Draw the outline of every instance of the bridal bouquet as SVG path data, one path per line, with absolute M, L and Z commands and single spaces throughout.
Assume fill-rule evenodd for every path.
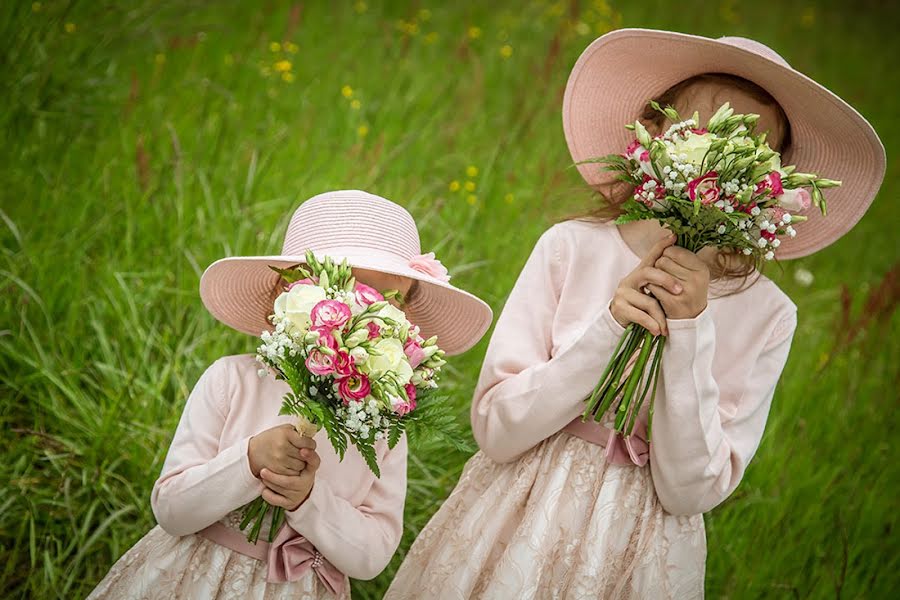
M 404 313 L 388 301 L 399 296 L 397 291 L 380 292 L 355 280 L 347 263 L 336 264 L 330 257 L 320 261 L 310 252 L 306 253 L 306 264 L 283 269 L 270 267 L 281 275 L 287 287 L 275 301 L 270 319 L 274 327 L 274 332 L 263 332 L 257 354 L 261 377 L 271 373 L 288 384 L 291 391 L 285 395 L 280 414 L 295 416 L 298 433 L 311 437 L 322 427 L 341 460 L 350 442 L 354 445 L 376 476 L 380 475 L 375 448 L 376 441 L 384 439 L 393 448 L 409 425 L 429 428 L 436 434 L 460 445 L 452 414 L 433 392 L 437 386 L 436 379 L 445 361 L 435 338 L 423 339 L 417 327 L 409 322 Z M 273 540 L 284 519 L 284 511 L 258 498 L 244 507 L 241 529 L 249 527 L 248 540 L 255 543 L 268 511 L 272 509 L 268 540 Z
M 654 109 L 663 113 L 673 124 L 662 134 L 653 137 L 639 121 L 625 127 L 635 132 L 635 138 L 624 152 L 587 161 L 605 165 L 605 170 L 617 173 L 617 179 L 634 186 L 634 195 L 622 205 L 623 214 L 616 220 L 616 224 L 645 219 L 657 220 L 677 236 L 676 244 L 694 252 L 708 246 L 765 260 L 775 259 L 782 236 L 795 237 L 797 232 L 792 225 L 806 219 L 798 214 L 813 205 L 825 215 L 826 205 L 822 190 L 839 186 L 841 182 L 795 171 L 795 166 L 782 166 L 780 154 L 767 146 L 765 133 L 755 134 L 758 114 L 735 114 L 727 102 L 721 106 L 704 127 L 699 126 L 697 113 L 684 121 L 674 109 L 650 102 Z M 626 329 L 587 404 L 584 420 L 590 415 L 599 422 L 616 400 L 614 428 L 626 436 L 631 434 L 637 416 L 649 393 L 648 442 L 652 423 L 653 405 L 665 340 L 632 323 Z M 626 374 L 627 367 L 633 361 L 633 368 Z

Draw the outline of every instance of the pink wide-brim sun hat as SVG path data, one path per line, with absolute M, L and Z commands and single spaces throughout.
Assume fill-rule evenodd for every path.
M 854 109 L 831 91 L 794 69 L 773 50 L 756 41 L 738 37 L 709 38 L 673 32 L 641 29 L 619 29 L 596 39 L 581 55 L 570 74 L 563 101 L 563 126 L 568 147 L 575 162 L 623 152 L 634 135 L 623 126 L 638 119 L 649 101 L 683 80 L 706 73 L 737 75 L 762 87 L 781 105 L 790 123 L 791 143 L 783 158 L 783 165 L 795 164 L 799 172 L 807 172 L 844 182 L 841 187 L 825 190 L 827 217 L 813 207 L 804 213 L 810 220 L 796 225 L 797 237 L 783 239 L 777 255 L 782 259 L 803 257 L 828 246 L 850 230 L 862 217 L 876 195 L 884 178 L 886 160 L 884 148 L 872 126 Z M 595 164 L 578 164 L 579 172 L 591 186 L 609 183 L 613 176 Z
M 201 277 L 200 292 L 203 303 L 215 318 L 236 330 L 255 336 L 273 328 L 267 318 L 272 314 L 275 297 L 284 289 L 284 281 L 269 266 L 282 268 L 306 262 L 305 253 L 311 249 L 319 260 L 327 256 L 339 263 L 345 259 L 351 267 L 405 277 L 418 282 L 417 289 L 402 308 L 410 322 L 419 327 L 424 338 L 436 336 L 438 345 L 449 355 L 462 353 L 477 344 L 492 322 L 492 311 L 486 303 L 472 294 L 454 286 L 429 269 L 422 269 L 420 241 L 416 225 L 408 210 L 386 199 L 360 190 L 343 190 L 319 194 L 301 204 L 294 213 L 287 229 L 281 255 L 267 256 L 239 256 L 220 259 L 208 267 Z

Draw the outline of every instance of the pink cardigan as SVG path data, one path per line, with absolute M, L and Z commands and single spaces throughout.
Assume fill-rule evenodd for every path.
M 273 426 L 293 422 L 290 417 L 278 416 L 282 396 L 288 389 L 288 385 L 269 376 L 261 379 L 257 374 L 258 366 L 251 354 L 220 358 L 205 371 L 189 397 L 159 478 L 152 489 L 152 508 L 160 526 L 171 535 L 180 536 L 198 532 L 260 495 L 263 485 L 251 472 L 247 452 L 250 437 Z M 405 437 L 390 451 L 383 442 L 379 450 L 380 480 L 373 475 L 358 452 L 351 447 L 340 462 L 323 430 L 315 438 L 321 463 L 312 492 L 298 509 L 286 514 L 287 523 L 316 547 L 328 561 L 348 576 L 359 579 L 372 579 L 384 569 L 398 546 L 402 531 L 402 518 L 406 488 L 407 447 Z
M 637 266 L 639 258 L 628 248 L 615 225 L 570 221 L 552 227 L 539 240 L 509 297 L 493 333 L 473 401 L 472 422 L 474 435 L 484 453 L 499 462 L 511 461 L 558 431 L 584 412 L 584 401 L 596 384 L 623 330 L 607 308 L 619 281 Z M 760 443 L 775 388 L 787 358 L 796 324 L 796 306 L 769 280 L 762 276 L 755 284 L 735 295 L 715 297 L 712 293 L 707 308 L 695 319 L 669 321 L 670 334 L 664 354 L 653 419 L 650 464 L 655 489 L 664 508 L 672 514 L 695 514 L 708 511 L 730 496 Z

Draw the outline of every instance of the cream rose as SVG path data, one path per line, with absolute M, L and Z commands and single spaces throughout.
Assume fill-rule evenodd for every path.
M 686 161 L 698 167 L 699 167 L 703 159 L 711 144 L 711 136 L 704 134 L 692 134 L 685 140 L 680 140 L 674 144 L 674 151 L 670 152 L 670 155 L 686 155 Z
M 274 312 L 277 318 L 286 320 L 292 327 L 304 332 L 308 330 L 311 323 L 310 314 L 314 306 L 327 297 L 324 289 L 315 285 L 298 285 L 293 287 L 288 291 L 279 295 L 274 304 Z
M 413 371 L 409 364 L 401 342 L 395 338 L 388 338 L 380 340 L 373 348 L 369 354 L 368 360 L 359 368 L 372 378 L 377 379 L 386 372 L 391 371 L 396 372 L 402 385 L 408 383 L 413 375 Z

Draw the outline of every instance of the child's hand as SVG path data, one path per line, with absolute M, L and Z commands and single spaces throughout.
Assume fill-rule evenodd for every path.
M 610 310 L 616 321 L 624 327 L 633 322 L 642 326 L 655 335 L 667 335 L 666 314 L 658 301 L 643 291 L 646 286 L 668 290 L 667 295 L 676 299 L 683 291 L 681 282 L 671 274 L 655 266 L 666 250 L 670 250 L 676 238 L 673 234 L 669 234 L 654 245 L 650 251 L 635 269 L 621 281 L 610 304 Z
M 262 497 L 265 501 L 274 506 L 279 506 L 289 511 L 295 510 L 306 500 L 314 485 L 316 472 L 320 465 L 320 458 L 313 447 L 301 450 L 301 456 L 305 463 L 305 468 L 297 475 L 284 475 L 273 472 L 265 468 L 261 472 L 261 478 L 266 486 L 262 492 Z
M 671 293 L 666 289 L 653 283 L 648 284 L 648 288 L 661 304 L 667 317 L 671 319 L 691 319 L 697 316 L 706 308 L 710 275 L 709 269 L 706 263 L 694 253 L 679 247 L 672 246 L 665 249 L 660 258 L 655 261 L 655 266 L 678 280 L 683 287 L 683 291 L 676 295 Z
M 265 468 L 272 472 L 284 475 L 295 475 L 304 469 L 305 465 L 300 451 L 305 448 L 315 448 L 315 443 L 312 439 L 301 436 L 292 425 L 285 424 L 271 428 L 252 437 L 249 442 L 248 449 L 248 455 L 251 471 L 256 477 L 260 477 L 261 470 Z

